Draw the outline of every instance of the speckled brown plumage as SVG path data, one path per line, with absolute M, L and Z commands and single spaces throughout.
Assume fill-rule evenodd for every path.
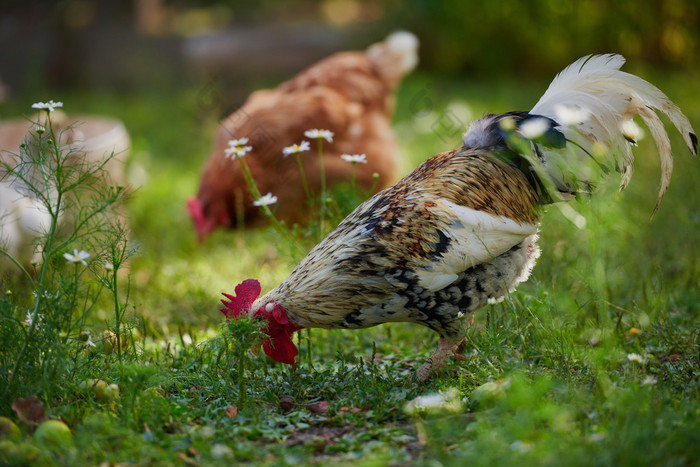
M 538 253 L 533 238 L 518 241 L 494 264 L 458 271 L 462 276 L 457 282 L 457 287 L 474 296 L 468 302 L 443 290 L 423 296 L 423 301 L 445 304 L 438 320 L 437 313 L 425 313 L 426 305 L 419 306 L 421 300 L 407 298 L 418 288 L 416 271 L 430 264 L 450 247 L 450 232 L 454 227 L 454 216 L 440 200 L 445 199 L 461 205 L 497 216 L 506 216 L 522 223 L 535 224 L 539 216 L 538 195 L 521 172 L 485 151 L 460 149 L 434 156 L 394 186 L 376 195 L 361 205 L 309 253 L 282 284 L 262 298 L 260 302 L 277 301 L 286 309 L 291 321 L 305 327 L 365 327 L 388 321 L 411 321 L 426 325 L 443 334 L 448 334 L 458 327 L 457 316 L 460 311 L 466 313 L 483 305 L 490 299 L 501 299 L 521 279 L 525 277 Z M 510 271 L 508 277 L 498 277 L 499 272 Z M 486 283 L 492 275 L 496 284 Z M 418 298 L 424 292 L 418 289 Z

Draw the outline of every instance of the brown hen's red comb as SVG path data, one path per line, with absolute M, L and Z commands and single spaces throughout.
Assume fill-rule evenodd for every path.
M 186 207 L 195 224 L 196 225 L 200 225 L 204 220 L 203 207 L 199 199 L 194 196 L 192 196 L 187 199 L 186 203 Z
M 205 234 L 205 222 L 204 209 L 202 203 L 197 197 L 193 196 L 187 199 L 186 203 L 186 207 L 188 211 L 190 216 L 192 217 L 196 232 L 197 232 L 197 237 L 199 244 L 203 241 Z

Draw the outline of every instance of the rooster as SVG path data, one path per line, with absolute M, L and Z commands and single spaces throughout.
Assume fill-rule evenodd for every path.
M 217 134 L 213 150 L 203 170 L 197 195 L 188 199 L 186 208 L 193 219 L 199 242 L 218 227 L 235 227 L 241 224 L 254 225 L 263 220 L 260 210 L 255 207 L 239 165 L 226 158 L 225 151 L 230 140 L 246 137 L 250 141 L 252 150 L 246 157 L 260 193 L 277 194 L 276 216 L 290 223 L 308 222 L 308 211 L 300 173 L 294 157 L 283 157 L 283 149 L 299 142 L 307 129 L 324 128 L 334 133 L 333 142 L 324 144 L 323 155 L 326 180 L 329 186 L 351 180 L 352 167 L 340 155 L 366 153 L 366 164 L 358 164 L 356 175 L 357 184 L 367 191 L 380 189 L 394 183 L 398 164 L 398 147 L 390 125 L 394 104 L 393 92 L 403 77 L 416 66 L 418 41 L 414 35 L 407 32 L 398 32 L 363 51 L 336 53 L 303 71 L 292 79 L 271 90 L 260 90 L 253 93 L 241 108 L 224 120 Z M 309 154 L 301 158 L 311 194 L 318 194 L 322 185 L 318 156 Z
M 667 187 L 672 171 L 671 145 L 663 124 L 653 109 L 665 114 L 680 132 L 692 153 L 697 154 L 697 139 L 687 118 L 661 91 L 639 77 L 620 71 L 625 59 L 617 54 L 583 57 L 561 72 L 531 111 L 490 114 L 472 123 L 463 138 L 463 147 L 431 157 L 401 181 L 361 204 L 306 256 L 282 283 L 259 299 L 261 286 L 251 278 L 236 286 L 234 295 L 225 294 L 223 312 L 228 320 L 248 314 L 267 322 L 263 350 L 276 361 L 293 364 L 297 350 L 291 339 L 292 333 L 303 328 L 364 328 L 387 322 L 411 322 L 426 326 L 440 334 L 440 343 L 432 358 L 415 372 L 418 380 L 425 380 L 452 355 L 460 357 L 458 350 L 465 341 L 462 318 L 489 303 L 501 300 L 518 285 L 527 279 L 539 254 L 538 229 L 544 206 L 592 189 L 596 174 L 611 166 L 622 174 L 622 188 L 629 181 L 633 161 L 631 147 L 635 142 L 633 116 L 641 117 L 657 144 L 662 169 L 659 203 Z

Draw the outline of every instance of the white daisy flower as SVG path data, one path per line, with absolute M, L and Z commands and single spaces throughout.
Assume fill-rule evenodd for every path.
M 625 138 L 629 141 L 634 144 L 639 140 L 643 138 L 644 134 L 642 129 L 631 119 L 627 119 L 620 124 L 620 130 Z
M 221 443 L 213 444 L 210 450 L 210 455 L 214 458 L 218 460 L 225 459 L 233 459 L 235 456 L 233 449 L 226 445 Z
M 431 393 L 420 396 L 407 403 L 404 407 L 404 411 L 409 415 L 416 415 L 422 413 L 430 413 L 443 412 L 460 413 L 463 409 L 463 405 L 459 391 L 455 388 L 449 388 L 438 393 Z
M 238 157 L 242 157 L 248 152 L 252 150 L 252 146 L 245 146 L 249 142 L 248 138 L 239 138 L 241 139 L 230 140 L 228 143 L 229 147 L 225 149 L 225 156 L 228 158 L 234 156 Z
M 631 353 L 626 356 L 629 361 L 641 364 L 644 363 L 644 358 L 640 355 L 636 353 Z
M 31 108 L 47 110 L 48 112 L 52 112 L 57 108 L 63 107 L 63 103 L 61 102 L 55 102 L 52 100 L 46 103 L 42 102 L 34 103 Z
M 587 109 L 584 109 L 576 105 L 560 105 L 555 106 L 554 111 L 556 116 L 556 120 L 561 124 L 566 125 L 576 125 L 588 120 L 590 113 Z
M 23 323 L 28 326 L 31 326 L 33 322 L 32 316 L 32 312 L 28 311 L 27 314 L 26 318 Z M 43 318 L 40 314 L 37 314 L 37 318 L 35 328 L 39 328 L 42 322 Z
M 510 444 L 510 449 L 517 452 L 522 453 L 526 453 L 531 450 L 532 445 L 530 442 L 526 441 L 517 440 Z
M 366 154 L 358 154 L 354 155 L 346 154 L 339 156 L 344 160 L 351 163 L 362 163 L 366 164 L 367 163 L 366 158 Z
M 312 129 L 305 131 L 304 135 L 309 138 L 314 139 L 319 139 L 323 138 L 332 144 L 333 140 L 334 133 L 329 130 Z
M 551 127 L 551 123 L 548 119 L 540 117 L 531 118 L 522 122 L 519 127 L 518 132 L 524 137 L 531 140 L 537 138 L 541 136 Z
M 77 249 L 73 249 L 73 254 L 67 253 L 64 254 L 64 258 L 66 259 L 68 263 L 74 263 L 81 262 L 85 266 L 87 266 L 87 262 L 85 260 L 91 255 L 83 250 L 79 251 Z
M 644 385 L 653 385 L 657 383 L 657 379 L 654 377 L 649 375 L 645 377 L 641 384 Z
M 249 141 L 250 140 L 246 137 L 245 137 L 237 139 L 229 140 L 228 145 L 231 146 L 229 147 L 246 145 Z
M 283 148 L 283 154 L 285 157 L 292 154 L 296 154 L 304 151 L 308 151 L 310 148 L 310 143 L 307 141 L 303 141 L 299 144 L 296 144 Z
M 257 200 L 252 203 L 256 206 L 267 206 L 273 204 L 275 204 L 278 200 L 278 198 L 271 193 L 267 193 L 267 194 L 263 196 L 258 200 Z
M 516 125 L 515 120 L 511 117 L 505 117 L 499 121 L 499 126 L 502 130 L 507 131 L 511 131 L 515 129 Z

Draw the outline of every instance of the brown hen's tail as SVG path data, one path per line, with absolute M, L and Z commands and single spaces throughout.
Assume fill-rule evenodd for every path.
M 388 36 L 384 41 L 371 45 L 367 50 L 367 55 L 384 79 L 393 87 L 407 74 L 413 70 L 418 64 L 418 48 L 419 42 L 416 36 L 410 32 L 402 31 L 397 31 Z

